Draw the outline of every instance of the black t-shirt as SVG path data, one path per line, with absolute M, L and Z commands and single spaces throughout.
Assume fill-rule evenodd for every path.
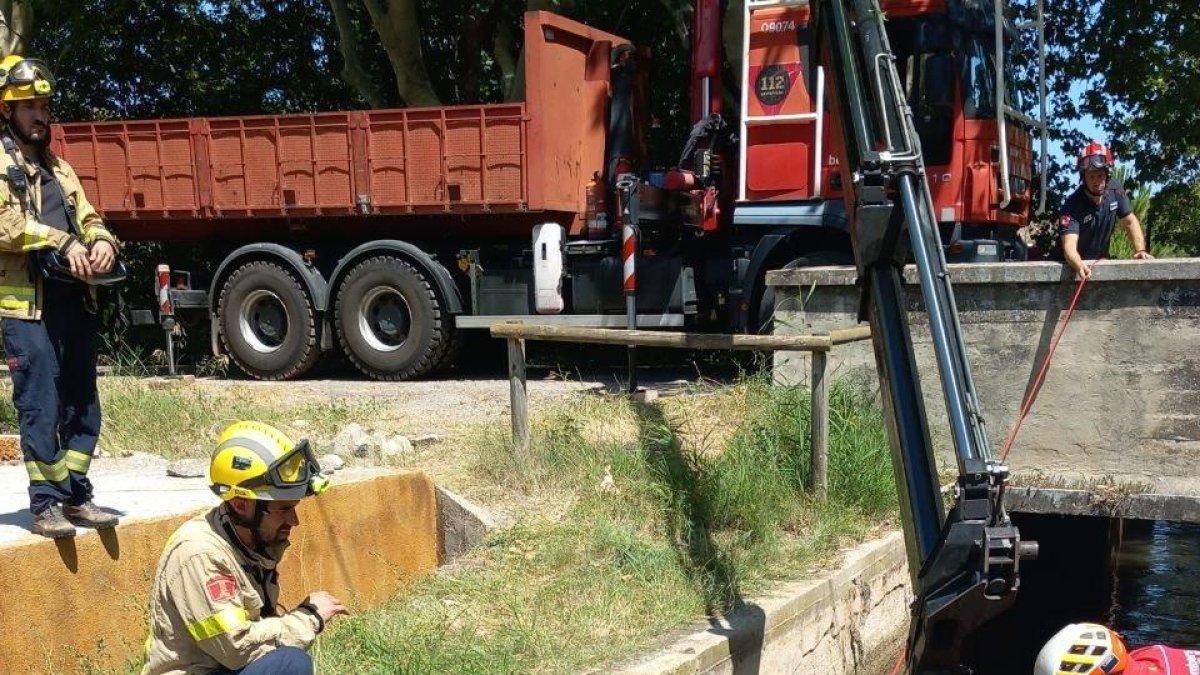
M 52 171 L 42 163 L 38 164 L 41 194 L 40 215 L 40 222 L 56 229 L 70 233 L 73 229 L 69 221 L 66 207 L 64 193 Z
M 1079 238 L 1077 249 L 1083 259 L 1094 259 L 1108 255 L 1110 241 L 1117 222 L 1132 213 L 1132 206 L 1123 188 L 1115 180 L 1110 182 L 1098 204 L 1094 202 L 1083 186 L 1079 187 L 1067 200 L 1062 209 L 1059 224 L 1060 237 L 1069 234 L 1077 234 Z

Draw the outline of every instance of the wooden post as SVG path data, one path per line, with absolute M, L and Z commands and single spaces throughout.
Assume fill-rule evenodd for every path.
M 827 352 L 823 350 L 815 350 L 811 353 L 812 359 L 811 403 L 811 483 L 810 488 L 819 501 L 823 502 L 827 499 L 828 478 L 827 471 L 829 412 L 829 396 L 826 376 Z
M 530 432 L 529 428 L 525 353 L 524 340 L 517 338 L 508 338 L 508 367 L 510 383 L 510 402 L 512 429 L 512 439 L 515 450 L 522 451 L 527 450 L 530 442 Z

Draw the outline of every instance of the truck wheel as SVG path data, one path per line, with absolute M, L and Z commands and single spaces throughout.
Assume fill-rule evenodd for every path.
M 281 266 L 267 261 L 254 261 L 240 266 L 230 275 L 222 287 L 217 310 L 220 321 L 220 338 L 224 347 L 238 367 L 252 377 L 264 380 L 283 380 L 298 377 L 310 369 L 320 356 L 317 335 L 317 319 L 313 301 L 299 280 Z
M 397 257 L 383 255 L 364 260 L 350 270 L 339 286 L 336 309 L 336 328 L 339 341 L 347 355 L 359 370 L 374 378 L 384 380 L 402 380 L 420 377 L 438 366 L 449 352 L 453 342 L 453 331 L 438 294 L 424 274 L 411 264 Z

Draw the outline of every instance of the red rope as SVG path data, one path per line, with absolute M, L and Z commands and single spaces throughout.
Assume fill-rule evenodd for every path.
M 1001 461 L 1006 462 L 1016 437 L 1023 423 L 1038 395 L 1056 349 L 1075 311 L 1078 301 L 1087 282 L 1100 259 L 1091 262 L 1088 276 L 1080 279 L 1063 321 L 1043 361 L 1033 386 L 1026 396 L 1019 414 L 1005 441 L 1001 454 Z
M 906 664 L 907 648 L 900 653 L 894 666 L 889 675 L 899 675 L 901 674 Z

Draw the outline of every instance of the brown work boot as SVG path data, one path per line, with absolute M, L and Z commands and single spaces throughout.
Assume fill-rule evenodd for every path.
M 43 536 L 55 539 L 75 536 L 77 530 L 64 518 L 63 507 L 59 504 L 55 504 L 50 507 L 33 515 L 33 532 Z
M 80 505 L 65 505 L 63 511 L 66 518 L 72 523 L 78 526 L 99 529 L 115 528 L 119 521 L 118 517 L 99 508 L 91 500 Z

